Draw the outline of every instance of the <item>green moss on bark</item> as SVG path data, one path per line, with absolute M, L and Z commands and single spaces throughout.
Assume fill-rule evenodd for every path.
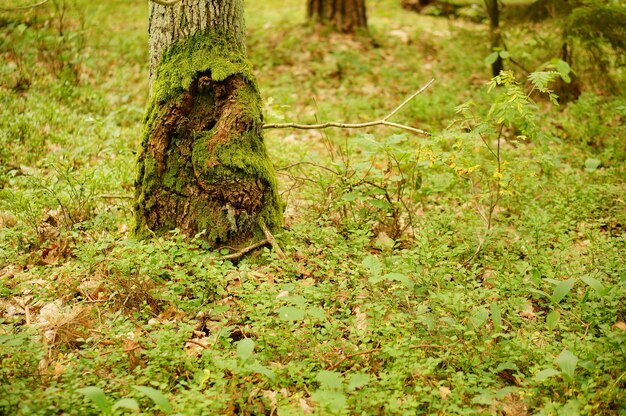
M 240 75 L 252 83 L 256 85 L 254 76 L 244 51 L 237 47 L 238 42 L 227 34 L 212 32 L 198 32 L 190 37 L 178 41 L 164 53 L 156 70 L 151 92 L 151 101 L 165 101 L 187 90 L 199 73 L 210 72 L 213 80 L 220 82 L 233 75 Z

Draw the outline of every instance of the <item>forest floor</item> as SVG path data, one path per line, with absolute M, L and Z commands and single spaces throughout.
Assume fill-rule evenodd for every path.
M 625 415 L 626 359 L 626 148 L 626 99 L 623 69 L 600 73 L 580 49 L 578 73 L 583 92 L 577 101 L 558 106 L 535 93 L 523 110 L 538 129 L 524 140 L 515 125 L 501 128 L 489 109 L 506 88 L 487 89 L 490 77 L 488 27 L 480 18 L 480 9 L 468 9 L 473 19 L 450 19 L 407 12 L 394 0 L 369 2 L 370 34 L 349 37 L 304 24 L 304 0 L 247 2 L 248 49 L 265 103 L 266 123 L 362 122 L 380 119 L 434 77 L 436 82 L 395 114 L 391 120 L 433 133 L 429 137 L 387 127 L 358 130 L 266 130 L 266 145 L 277 170 L 285 211 L 285 229 L 275 235 L 287 258 L 266 247 L 233 264 L 197 240 L 175 234 L 140 242 L 130 236 L 136 156 L 147 93 L 147 2 L 58 0 L 34 10 L 0 13 L 0 414 L 122 414 L 408 415 L 500 414 L 505 415 Z M 546 22 L 504 27 L 510 54 L 532 70 L 553 58 L 560 49 L 558 31 Z M 456 108 L 472 99 L 475 116 L 466 119 Z M 524 71 L 516 71 L 523 92 L 528 90 Z

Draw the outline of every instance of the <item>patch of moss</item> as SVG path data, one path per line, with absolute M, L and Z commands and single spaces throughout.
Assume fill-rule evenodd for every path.
M 244 51 L 237 47 L 238 43 L 231 35 L 218 32 L 209 31 L 207 32 L 199 32 L 174 44 L 164 53 L 156 70 L 151 92 L 151 101 L 164 102 L 188 89 L 199 73 L 210 72 L 213 80 L 222 81 L 232 75 L 239 74 L 247 80 L 254 83 L 254 76 Z

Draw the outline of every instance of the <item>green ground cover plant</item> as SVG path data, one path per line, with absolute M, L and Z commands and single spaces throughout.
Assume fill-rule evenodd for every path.
M 148 91 L 145 2 L 96 2 L 59 0 L 37 9 L 0 14 L 0 414 L 367 415 L 626 415 L 626 288 L 626 148 L 626 102 L 623 67 L 611 66 L 612 83 L 598 82 L 581 69 L 582 95 L 572 103 L 557 105 L 549 100 L 547 79 L 568 73 L 539 48 L 524 48 L 530 62 L 549 62 L 529 79 L 525 73 L 508 72 L 490 81 L 487 22 L 417 15 L 393 0 L 368 3 L 369 35 L 349 37 L 306 25 L 302 0 L 247 2 L 248 51 L 264 102 L 265 122 L 377 121 L 434 76 L 435 84 L 393 116 L 395 121 L 433 133 L 425 137 L 381 126 L 365 130 L 265 130 L 265 141 L 278 175 L 285 227 L 276 237 L 286 258 L 266 247 L 238 260 L 227 260 L 198 239 L 177 234 L 137 241 L 131 234 L 136 154 Z M 507 43 L 513 51 L 537 38 L 527 30 L 507 28 Z

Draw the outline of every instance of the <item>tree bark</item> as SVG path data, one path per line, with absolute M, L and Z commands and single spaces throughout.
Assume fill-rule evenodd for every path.
M 492 51 L 501 48 L 503 44 L 500 29 L 500 18 L 498 0 L 484 0 L 490 23 L 490 34 Z M 504 68 L 502 59 L 499 54 L 496 59 L 492 64 L 492 73 L 494 77 L 499 75 Z
M 353 33 L 358 29 L 367 29 L 367 22 L 365 0 L 307 0 L 307 15 L 310 20 L 318 23 L 331 25 L 338 31 L 346 33 Z
M 224 245 L 234 246 L 245 245 L 256 236 L 263 237 L 261 223 L 274 230 L 282 223 L 282 213 L 277 192 L 275 171 L 267 155 L 262 135 L 261 100 L 254 76 L 245 55 L 245 31 L 243 17 L 243 0 L 183 0 L 173 6 L 150 5 L 149 43 L 150 51 L 150 98 L 144 121 L 141 151 L 138 158 L 138 173 L 135 185 L 135 233 L 139 236 L 164 233 L 176 229 L 189 236 L 202 234 L 204 239 L 216 247 Z

